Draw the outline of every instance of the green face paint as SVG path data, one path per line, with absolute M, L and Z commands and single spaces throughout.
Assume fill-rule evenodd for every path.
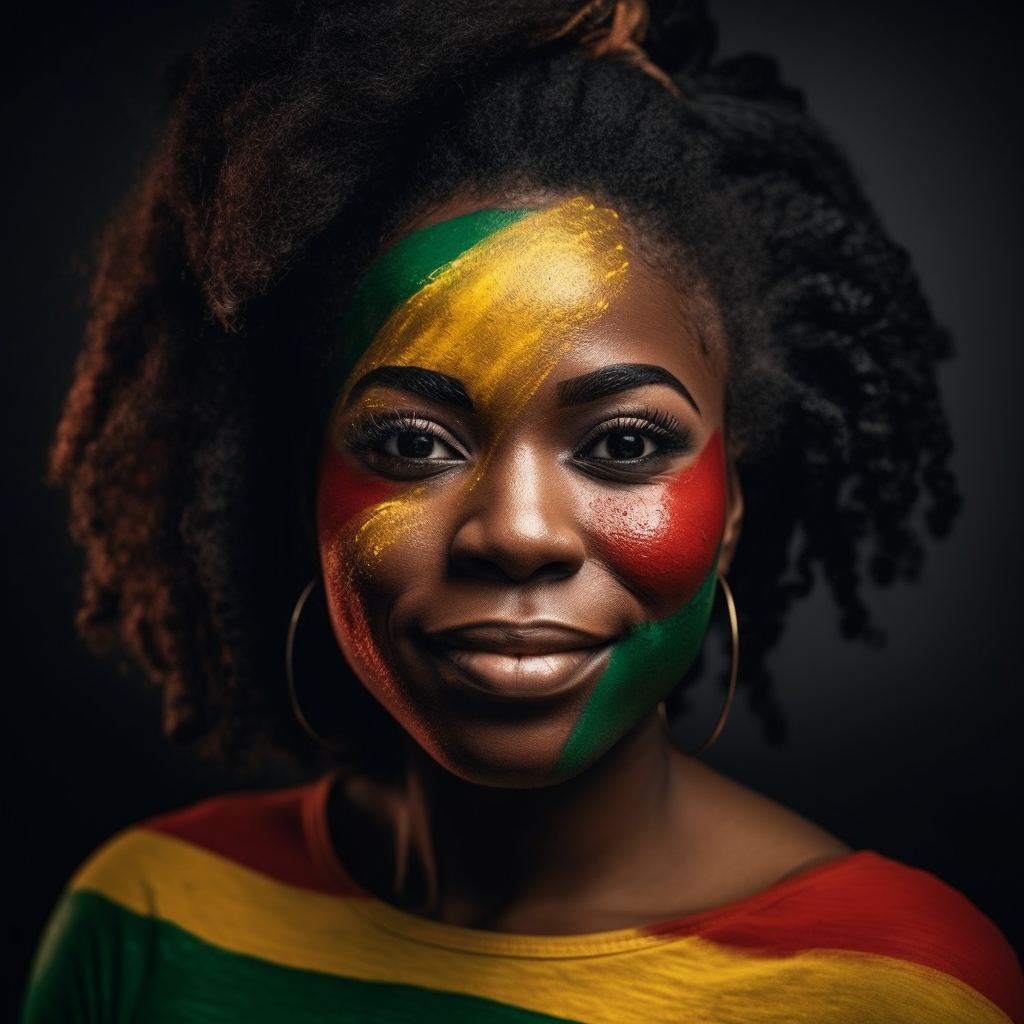
M 578 720 L 553 771 L 555 779 L 571 778 L 596 760 L 677 686 L 686 670 L 693 662 L 702 644 L 711 614 L 717 574 L 712 568 L 695 597 L 679 611 L 660 622 L 639 624 L 625 641 L 615 647 L 608 666 Z
M 451 265 L 483 240 L 530 215 L 531 210 L 482 210 L 430 226 L 407 236 L 379 257 L 358 284 L 349 302 L 342 325 L 343 349 L 328 375 L 326 391 L 331 406 L 358 362 L 390 317 L 426 285 L 444 275 Z

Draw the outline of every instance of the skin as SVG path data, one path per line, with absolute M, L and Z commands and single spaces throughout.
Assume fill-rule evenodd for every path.
M 490 236 L 414 295 L 376 332 L 345 378 L 326 430 L 318 491 L 318 535 L 329 609 L 339 644 L 360 679 L 413 740 L 404 785 L 387 787 L 356 779 L 336 790 L 332 813 L 340 857 L 370 891 L 445 921 L 514 931 L 573 932 L 644 923 L 740 897 L 846 848 L 808 824 L 673 752 L 653 713 L 697 652 L 710 610 L 716 571 L 727 571 L 743 519 L 740 488 L 723 443 L 726 358 L 720 345 L 705 352 L 689 322 L 686 299 L 638 259 L 618 216 L 583 199 L 548 205 Z M 427 370 L 435 390 L 412 385 L 395 368 Z M 442 225 L 466 210 L 457 203 L 433 213 Z M 461 387 L 461 394 L 437 389 L 437 373 Z M 609 368 L 625 367 L 617 389 L 609 393 Z

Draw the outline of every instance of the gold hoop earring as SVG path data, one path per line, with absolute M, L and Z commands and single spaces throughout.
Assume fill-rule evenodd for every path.
M 298 696 L 293 663 L 294 647 L 299 621 L 309 598 L 319 583 L 319 579 L 315 576 L 303 589 L 293 609 L 286 638 L 285 655 L 285 669 L 290 703 L 293 713 L 301 728 L 315 743 L 329 752 L 337 754 L 345 752 L 345 748 L 324 738 L 314 729 L 302 709 Z
M 720 573 L 716 576 L 725 598 L 729 620 L 731 636 L 731 664 L 729 680 L 725 701 L 715 726 L 710 735 L 697 747 L 683 752 L 691 756 L 697 756 L 709 750 L 718 739 L 725 727 L 734 699 L 737 687 L 739 660 L 739 634 L 738 619 L 734 597 L 724 576 Z M 659 719 L 664 730 L 672 738 L 664 700 L 657 707 Z

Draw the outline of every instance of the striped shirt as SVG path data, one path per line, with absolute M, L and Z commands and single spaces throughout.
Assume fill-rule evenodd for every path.
M 540 1024 L 544 1022 L 728 1024 L 753 1021 L 912 1024 L 1024 1024 L 1024 983 L 1014 954 L 997 929 L 964 898 L 932 876 L 866 851 L 850 854 L 723 907 L 646 927 L 575 936 L 530 936 L 481 931 L 442 924 L 400 911 L 358 889 L 334 856 L 325 821 L 330 778 L 312 786 L 214 799 L 125 831 L 101 848 L 75 876 L 57 907 L 36 957 L 23 1010 L 22 1023 L 157 1024 L 412 1022 Z

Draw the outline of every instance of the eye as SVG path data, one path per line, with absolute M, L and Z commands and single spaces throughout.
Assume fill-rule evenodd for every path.
M 465 449 L 451 433 L 438 423 L 415 412 L 397 411 L 384 416 L 371 414 L 352 423 L 347 432 L 346 443 L 350 451 L 375 471 L 394 478 L 409 479 L 437 474 L 467 459 Z
M 631 461 L 647 457 L 658 451 L 658 445 L 652 438 L 635 429 L 620 429 L 607 432 L 595 442 L 591 446 L 586 453 L 587 457 L 606 460 Z
M 593 427 L 584 437 L 573 458 L 578 465 L 589 473 L 614 479 L 629 480 L 645 474 L 661 472 L 674 456 L 692 451 L 692 438 L 689 430 L 681 426 L 676 418 L 659 409 L 645 408 L 617 412 Z
M 422 430 L 396 430 L 385 439 L 380 447 L 383 453 L 400 458 L 414 460 L 449 460 L 462 459 L 461 455 L 439 437 L 432 433 Z

